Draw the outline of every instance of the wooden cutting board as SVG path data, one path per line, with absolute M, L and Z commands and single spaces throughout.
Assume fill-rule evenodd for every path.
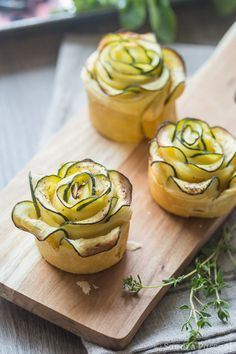
M 213 220 L 185 219 L 170 215 L 157 206 L 152 200 L 147 185 L 147 142 L 136 145 L 124 145 L 111 142 L 99 136 L 89 124 L 85 104 L 79 111 L 78 117 L 68 123 L 56 136 L 49 146 L 37 155 L 11 182 L 1 193 L 0 204 L 0 295 L 20 306 L 72 332 L 94 342 L 110 348 L 124 348 L 130 341 L 142 323 L 167 290 L 167 288 L 146 290 L 136 297 L 131 297 L 122 291 L 122 279 L 131 274 L 139 274 L 145 284 L 150 284 L 180 273 L 223 220 L 223 218 Z M 130 239 L 139 242 L 143 245 L 142 249 L 132 252 L 128 251 L 125 257 L 119 264 L 108 270 L 95 275 L 87 276 L 72 275 L 58 270 L 45 262 L 40 256 L 34 244 L 34 237 L 15 228 L 11 220 L 11 211 L 15 203 L 30 197 L 28 182 L 28 170 L 43 173 L 56 170 L 58 165 L 68 160 L 79 160 L 88 157 L 94 159 L 112 168 L 117 168 L 129 177 L 134 186 L 133 203 L 133 216 L 130 233 Z M 188 83 L 187 88 L 178 105 L 180 117 L 190 116 L 202 118 L 214 125 L 223 125 L 233 133 L 236 133 L 236 33 L 235 26 L 219 46 L 211 59 Z M 93 291 L 87 297 L 75 283 L 80 280 L 87 280 L 100 288 Z

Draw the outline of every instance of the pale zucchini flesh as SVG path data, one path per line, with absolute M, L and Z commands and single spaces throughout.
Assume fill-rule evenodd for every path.
M 68 162 L 61 166 L 57 175 L 39 176 L 29 174 L 32 201 L 22 201 L 13 208 L 12 217 L 15 226 L 32 234 L 36 237 L 38 247 L 44 258 L 50 263 L 64 270 L 76 273 L 91 273 L 105 269 L 118 262 L 123 256 L 127 239 L 131 212 L 132 187 L 128 179 L 122 174 L 117 171 L 109 171 L 102 165 L 90 160 L 85 160 L 76 162 Z
M 191 216 L 210 217 L 215 217 L 223 215 L 230 211 L 236 205 L 236 180 L 235 176 L 236 166 L 236 140 L 230 133 L 223 128 L 219 127 L 211 127 L 205 122 L 199 119 L 189 118 L 185 118 L 175 124 L 171 122 L 165 122 L 159 129 L 156 136 L 152 141 L 149 148 L 149 183 L 152 194 L 156 202 L 160 204 L 163 208 L 175 214 L 187 217 Z

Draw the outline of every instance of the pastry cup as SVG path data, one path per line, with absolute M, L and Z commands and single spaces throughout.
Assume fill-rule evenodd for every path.
M 117 171 L 107 171 L 105 167 L 89 159 L 77 162 L 69 162 L 63 165 L 55 175 L 30 175 L 30 182 L 32 201 L 19 202 L 13 209 L 12 218 L 15 226 L 36 236 L 36 243 L 41 254 L 46 261 L 58 268 L 71 273 L 86 274 L 95 273 L 108 268 L 119 262 L 125 253 L 131 215 L 131 209 L 132 187 L 128 179 L 122 174 Z
M 97 49 L 88 59 L 82 71 L 82 78 L 87 92 L 90 118 L 94 126 L 102 135 L 113 140 L 123 142 L 138 142 L 145 138 L 153 138 L 157 128 L 164 119 L 176 120 L 175 100 L 182 94 L 185 84 L 185 67 L 182 59 L 174 50 L 160 47 L 153 34 L 118 33 L 106 35 L 101 41 Z
M 181 216 L 188 217 L 193 217 L 214 218 L 229 213 L 236 203 L 236 140 L 228 131 L 221 127 L 211 127 L 205 122 L 201 120 L 192 118 L 181 119 L 178 123 L 167 122 L 163 123 L 159 129 L 155 138 L 151 141 L 149 149 L 149 168 L 148 175 L 150 190 L 155 201 L 163 208 L 171 213 Z

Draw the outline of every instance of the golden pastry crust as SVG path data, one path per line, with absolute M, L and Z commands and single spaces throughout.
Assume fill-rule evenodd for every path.
M 62 242 L 58 250 L 54 248 L 48 247 L 44 242 L 36 241 L 38 247 L 42 255 L 49 263 L 62 270 L 73 273 L 78 274 L 93 274 L 111 267 L 119 262 L 122 258 L 126 250 L 126 246 L 128 235 L 129 228 L 129 224 L 126 224 L 118 228 L 119 232 L 115 229 L 116 234 L 115 241 L 113 241 L 106 251 L 103 246 L 99 245 L 99 241 L 95 254 L 88 254 L 85 256 L 78 255 L 76 252 L 72 252 L 70 247 L 68 243 Z

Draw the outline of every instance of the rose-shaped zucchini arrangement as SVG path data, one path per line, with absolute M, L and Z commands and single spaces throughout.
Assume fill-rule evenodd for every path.
M 150 145 L 149 172 L 149 181 L 151 192 L 155 201 L 168 211 L 177 215 L 188 217 L 190 216 L 201 217 L 216 217 L 221 216 L 229 212 L 236 205 L 236 140 L 228 131 L 220 127 L 211 127 L 205 122 L 199 119 L 187 118 L 181 120 L 176 124 L 169 122 L 165 122 L 159 129 L 155 139 L 153 139 Z
M 103 135 L 113 140 L 127 142 L 137 142 L 146 137 L 153 138 L 158 125 L 166 118 L 176 121 L 175 100 L 183 91 L 185 84 L 185 67 L 182 59 L 174 50 L 160 47 L 153 34 L 118 33 L 106 35 L 101 41 L 97 49 L 88 59 L 82 71 L 82 77 L 88 94 L 90 117 L 95 128 Z
M 89 159 L 78 162 L 69 162 L 64 164 L 55 175 L 40 176 L 36 175 L 30 175 L 30 182 L 32 201 L 24 201 L 15 205 L 12 215 L 15 225 L 19 228 L 35 235 L 37 245 L 43 257 L 51 264 L 65 271 L 84 274 L 97 272 L 110 267 L 120 261 L 125 251 L 131 215 L 132 186 L 126 177 L 117 171 L 109 171 L 103 166 Z

